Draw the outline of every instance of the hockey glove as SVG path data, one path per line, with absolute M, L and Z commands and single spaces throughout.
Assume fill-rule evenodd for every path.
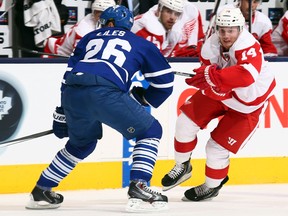
M 198 51 L 196 46 L 185 46 L 187 47 L 183 47 L 176 50 L 175 51 L 173 54 L 173 57 L 198 57 L 199 51 Z
M 225 100 L 231 98 L 232 98 L 232 91 L 226 92 L 225 93 L 221 92 L 216 88 L 212 87 L 209 87 L 209 88 L 202 90 L 202 93 L 207 96 L 214 100 L 216 100 L 220 101 Z
M 130 92 L 131 97 L 135 100 L 141 105 L 144 106 L 148 106 L 148 104 L 145 99 L 144 96 L 146 89 L 142 87 L 138 87 L 134 86 Z
M 68 127 L 66 123 L 66 119 L 63 108 L 61 107 L 56 107 L 56 109 L 54 113 L 53 114 L 53 119 L 54 117 L 53 124 L 53 132 L 55 135 L 57 137 L 61 139 L 65 137 L 68 137 Z
M 221 82 L 217 73 L 219 73 L 219 70 L 217 69 L 217 65 L 213 64 L 214 65 L 209 65 L 207 66 L 205 65 L 193 70 L 195 73 L 196 71 L 196 75 L 191 78 L 188 78 L 185 80 L 187 84 L 193 86 L 202 90 L 210 87 L 215 87 L 220 88 L 221 86 Z

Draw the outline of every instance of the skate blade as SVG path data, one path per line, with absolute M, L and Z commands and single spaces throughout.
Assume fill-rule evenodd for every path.
M 31 200 L 25 207 L 26 209 L 33 210 L 51 209 L 55 209 L 60 207 L 62 205 L 60 204 L 51 204 L 47 202 L 43 201 L 35 201 Z
M 167 191 L 179 185 L 187 180 L 191 178 L 192 174 L 190 173 L 192 172 L 188 173 L 183 176 L 182 177 L 176 184 L 169 186 L 164 186 L 162 187 L 162 191 Z
M 210 201 L 214 198 L 213 197 L 204 199 L 202 200 L 191 200 L 187 198 L 184 196 L 184 198 L 183 196 L 181 200 L 185 202 L 201 202 Z
M 181 200 L 185 202 L 200 202 L 211 201 L 212 199 L 218 195 L 218 193 L 208 198 L 203 199 L 199 200 L 200 199 L 191 200 L 186 197 L 187 196 L 182 197 L 182 199 Z
M 152 203 L 142 201 L 141 199 L 130 198 L 126 206 L 126 211 L 131 212 L 142 212 L 163 211 L 168 209 L 168 203 L 166 202 L 157 201 Z

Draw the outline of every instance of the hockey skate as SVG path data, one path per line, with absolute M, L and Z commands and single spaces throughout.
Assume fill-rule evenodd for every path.
M 165 191 L 166 191 L 178 185 L 187 180 L 191 177 L 192 167 L 190 163 L 190 158 L 189 160 L 181 164 L 176 164 L 170 172 L 163 177 L 161 182 L 163 187 L 162 190 Z
M 128 203 L 125 209 L 129 212 L 139 212 L 156 211 L 160 211 L 168 209 L 168 200 L 167 196 L 163 195 L 160 193 L 153 190 L 147 186 L 147 183 L 139 180 L 135 181 L 131 181 L 128 192 L 128 196 L 129 198 Z
M 182 198 L 183 201 L 196 201 L 209 200 L 218 195 L 220 190 L 225 183 L 229 180 L 228 175 L 221 183 L 218 187 L 214 188 L 210 188 L 205 185 L 205 183 L 196 187 L 192 188 L 184 192 L 185 197 Z
M 30 200 L 26 206 L 26 209 L 54 209 L 60 207 L 60 206 L 64 199 L 64 197 L 60 194 L 53 192 L 54 191 L 43 190 L 36 186 L 35 187 L 33 190 L 30 195 Z

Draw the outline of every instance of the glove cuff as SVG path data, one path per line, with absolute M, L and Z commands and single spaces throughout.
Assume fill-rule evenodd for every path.
M 210 67 L 212 66 L 207 66 L 204 71 L 204 76 L 206 81 L 210 86 L 215 87 L 217 86 L 212 82 L 212 81 L 209 74 L 210 71 Z
M 226 96 L 226 93 L 220 93 L 216 91 L 213 87 L 211 87 L 211 91 L 216 95 L 220 97 L 222 97 Z
M 56 109 L 54 113 L 53 114 L 54 121 L 61 123 L 66 123 L 66 117 L 64 113 L 64 111 L 62 107 L 56 107 Z

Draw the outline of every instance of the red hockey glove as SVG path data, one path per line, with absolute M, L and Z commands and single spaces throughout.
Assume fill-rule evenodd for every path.
M 187 84 L 195 87 L 201 89 L 205 89 L 211 87 L 211 86 L 214 87 L 220 88 L 221 86 L 221 82 L 218 76 L 217 75 L 218 71 L 217 69 L 217 65 L 213 64 L 214 65 L 202 66 L 192 71 L 196 72 L 196 75 L 191 78 L 188 78 L 185 80 Z
M 225 93 L 221 92 L 216 88 L 212 87 L 208 87 L 210 88 L 207 88 L 203 90 L 202 91 L 203 94 L 209 97 L 214 100 L 218 100 L 220 101 L 225 100 L 231 98 L 232 98 L 232 91 L 230 91 Z
M 173 57 L 198 57 L 199 51 L 198 51 L 196 46 L 185 46 L 187 47 L 180 48 L 176 50 L 175 51 Z

